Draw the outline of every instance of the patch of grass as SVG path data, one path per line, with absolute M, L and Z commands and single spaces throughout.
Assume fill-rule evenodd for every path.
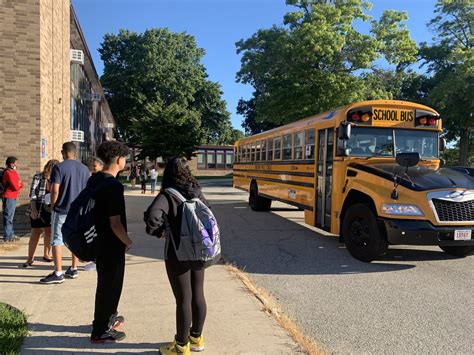
M 28 333 L 26 316 L 19 310 L 9 305 L 0 302 L 0 354 L 19 354 L 20 348 L 24 339 Z

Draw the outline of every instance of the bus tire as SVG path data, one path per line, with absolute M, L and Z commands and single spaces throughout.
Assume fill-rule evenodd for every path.
M 440 246 L 441 249 L 446 253 L 453 256 L 460 257 L 464 257 L 474 251 L 474 246 Z
M 368 204 L 362 203 L 358 203 L 350 206 L 344 216 L 342 227 L 342 235 L 347 248 L 351 255 L 357 259 L 366 262 L 370 262 L 374 260 L 385 253 L 388 247 L 388 243 L 385 234 L 378 224 L 376 216 L 372 209 Z
M 249 204 L 252 210 L 255 211 L 269 211 L 271 207 L 271 204 L 272 200 L 258 195 L 258 188 L 256 182 L 252 182 L 250 189 L 249 200 Z

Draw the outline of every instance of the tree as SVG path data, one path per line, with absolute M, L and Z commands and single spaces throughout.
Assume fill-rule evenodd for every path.
M 255 102 L 256 100 L 254 96 L 252 99 L 248 100 L 240 99 L 238 103 L 237 109 L 237 113 L 245 117 L 242 126 L 244 129 L 246 134 L 249 135 L 257 134 L 274 128 L 278 126 L 278 125 L 272 122 L 265 121 L 257 122 L 255 118 Z
M 375 81 L 375 76 L 382 73 L 375 70 L 375 59 L 384 58 L 400 71 L 409 63 L 413 62 L 417 53 L 416 46 L 403 22 L 408 17 L 405 13 L 391 10 L 384 13 L 379 21 L 371 20 L 366 13 L 371 7 L 369 2 L 358 0 L 333 1 L 321 0 L 286 0 L 287 4 L 296 7 L 296 11 L 287 13 L 284 18 L 284 26 L 274 26 L 269 29 L 261 29 L 247 39 L 236 43 L 238 53 L 242 53 L 240 70 L 237 74 L 237 81 L 253 85 L 255 91 L 252 100 L 239 103 L 244 110 L 249 108 L 255 112 L 245 111 L 250 124 L 268 122 L 279 125 L 294 121 L 310 115 L 366 98 L 387 98 L 392 94 L 381 85 L 371 86 Z M 357 20 L 370 23 L 372 27 L 370 36 L 356 31 L 352 23 Z
M 134 144 L 140 143 L 142 150 L 142 157 L 148 156 L 152 158 L 161 157 L 166 158 L 183 155 L 189 158 L 193 154 L 195 145 L 210 142 L 219 142 L 232 134 L 229 115 L 222 98 L 219 84 L 209 81 L 204 67 L 200 62 L 205 51 L 197 47 L 193 37 L 185 33 L 173 33 L 165 29 L 151 29 L 140 34 L 121 29 L 118 34 L 106 34 L 99 51 L 104 62 L 104 73 L 101 79 L 106 95 L 120 131 L 126 140 Z
M 431 76 L 426 81 L 428 86 L 432 86 L 426 99 L 427 103 L 436 108 L 440 111 L 448 140 L 459 140 L 459 146 L 458 165 L 469 165 L 469 156 L 474 150 L 474 51 L 473 47 L 474 5 L 472 1 L 466 0 L 455 1 L 447 0 L 439 0 L 434 8 L 437 16 L 430 21 L 429 25 L 437 35 L 436 42 L 430 46 L 425 43 L 421 44 L 420 53 L 424 65 L 428 66 L 428 72 Z

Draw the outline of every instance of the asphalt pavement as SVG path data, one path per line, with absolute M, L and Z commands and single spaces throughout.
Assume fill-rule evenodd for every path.
M 303 212 L 282 203 L 274 203 L 271 212 L 252 212 L 246 202 L 248 194 L 229 187 L 219 187 L 215 185 L 205 189 L 206 194 L 213 202 L 213 209 L 222 228 L 222 244 L 224 256 L 244 270 L 257 285 L 267 290 L 277 301 L 288 316 L 321 347 L 332 353 L 415 354 L 473 353 L 474 339 L 472 331 L 474 303 L 473 299 L 474 255 L 459 259 L 449 256 L 436 247 L 393 246 L 382 259 L 371 263 L 364 263 L 352 258 L 344 246 L 335 237 L 318 233 L 315 228 L 309 228 L 303 224 Z

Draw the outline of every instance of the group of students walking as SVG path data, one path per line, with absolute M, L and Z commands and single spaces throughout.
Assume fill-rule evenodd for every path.
M 134 190 L 136 186 L 136 182 L 138 178 L 141 185 L 141 193 L 145 195 L 147 188 L 147 181 L 149 177 L 150 182 L 150 186 L 151 194 L 155 194 L 158 176 L 158 172 L 157 168 L 154 164 L 150 170 L 144 165 L 137 166 L 136 162 L 132 162 L 130 168 L 128 178 L 130 182 L 132 190 Z
M 41 233 L 44 234 L 43 262 L 54 262 L 54 271 L 39 281 L 44 284 L 62 284 L 66 277 L 73 279 L 78 277 L 77 258 L 72 254 L 72 264 L 63 275 L 62 271 L 62 251 L 63 241 L 62 228 L 68 213 L 77 213 L 70 210 L 71 204 L 86 186 L 94 189 L 94 221 L 97 233 L 96 254 L 97 285 L 95 299 L 95 308 L 91 336 L 91 343 L 109 343 L 123 340 L 126 334 L 118 329 L 124 322 L 124 317 L 118 314 L 118 306 L 122 291 L 125 268 L 125 254 L 134 244 L 128 235 L 124 191 L 124 187 L 116 177 L 125 167 L 128 149 L 124 144 L 116 141 L 106 141 L 98 147 L 92 175 L 85 165 L 76 160 L 76 148 L 73 142 L 64 143 L 62 147 L 63 163 L 53 159 L 46 163 L 42 172 L 35 175 L 30 188 L 30 205 L 28 211 L 32 228 L 27 261 L 22 265 L 26 268 L 33 266 L 35 253 Z M 181 240 L 181 214 L 179 206 L 186 200 L 198 199 L 209 206 L 197 181 L 192 175 L 185 158 L 174 158 L 169 160 L 164 170 L 161 191 L 144 214 L 146 233 L 165 240 L 165 262 L 167 275 L 176 301 L 176 334 L 173 342 L 159 349 L 162 354 L 188 354 L 192 351 L 204 351 L 204 339 L 202 333 L 207 311 L 204 293 L 204 278 L 206 263 L 199 260 L 182 262 L 175 251 Z M 23 186 L 18 176 L 8 170 L 16 171 L 16 160 L 9 158 L 3 178 L 4 185 L 18 192 Z M 13 204 L 8 199 L 16 200 L 17 194 L 6 193 L 3 198 L 5 219 L 5 205 Z M 167 188 L 178 192 L 176 196 L 164 193 Z M 17 181 L 11 188 L 10 180 Z

